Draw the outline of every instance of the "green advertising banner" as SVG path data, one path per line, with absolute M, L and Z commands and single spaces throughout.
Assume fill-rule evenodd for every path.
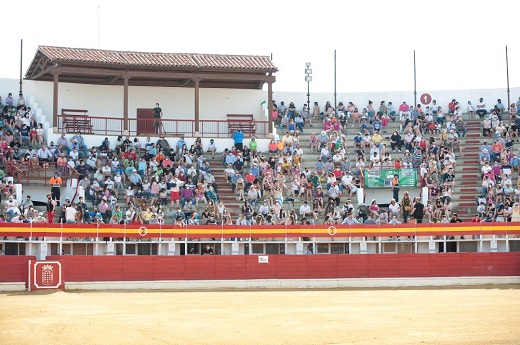
M 368 170 L 364 170 L 365 184 L 365 188 L 388 188 L 392 186 L 392 181 L 396 173 L 399 179 L 399 187 L 415 187 L 417 184 L 417 170 L 412 168 L 395 169 L 391 168 L 384 168 L 386 169 L 374 170 L 375 171 Z

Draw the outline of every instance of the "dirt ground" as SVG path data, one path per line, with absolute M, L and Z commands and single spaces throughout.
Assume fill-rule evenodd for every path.
M 57 344 L 140 344 L 385 344 L 520 344 L 520 286 L 485 287 L 476 288 L 327 290 L 237 291 L 158 292 L 151 291 L 129 292 L 44 292 L 0 294 L 0 344 L 52 345 Z

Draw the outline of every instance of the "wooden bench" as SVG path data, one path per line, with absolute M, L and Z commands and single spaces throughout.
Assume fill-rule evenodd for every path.
M 244 133 L 252 137 L 256 135 L 256 127 L 254 119 L 253 114 L 227 114 L 227 118 L 229 134 L 230 136 L 239 129 Z
M 88 114 L 88 110 L 76 109 L 63 109 L 61 114 L 63 117 L 62 123 L 63 125 L 63 130 L 68 133 L 77 133 L 79 132 L 84 133 L 91 134 L 93 126 L 90 118 Z

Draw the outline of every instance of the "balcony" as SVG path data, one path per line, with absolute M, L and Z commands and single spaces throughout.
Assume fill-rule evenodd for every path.
M 124 131 L 124 118 L 88 116 L 88 118 L 81 116 L 80 122 L 77 115 L 58 115 L 57 129 L 61 133 L 74 133 L 81 132 L 85 134 L 90 134 L 108 136 L 126 135 L 133 136 L 151 136 L 156 135 L 193 137 L 198 136 L 205 138 L 229 138 L 231 135 L 230 130 L 229 121 L 225 120 L 199 120 L 199 132 L 196 136 L 195 125 L 195 120 L 167 119 L 162 119 L 157 125 L 154 119 L 146 119 L 128 118 L 128 130 Z M 250 122 L 254 125 L 254 135 L 258 138 L 269 138 L 268 121 L 254 121 Z

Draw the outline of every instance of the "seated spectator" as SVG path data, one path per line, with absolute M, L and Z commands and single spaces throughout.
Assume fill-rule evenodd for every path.
M 485 118 L 484 117 L 487 113 L 486 106 L 484 101 L 482 97 L 481 99 L 480 97 L 479 102 L 476 107 L 477 107 L 476 113 L 480 118 L 481 119 Z

